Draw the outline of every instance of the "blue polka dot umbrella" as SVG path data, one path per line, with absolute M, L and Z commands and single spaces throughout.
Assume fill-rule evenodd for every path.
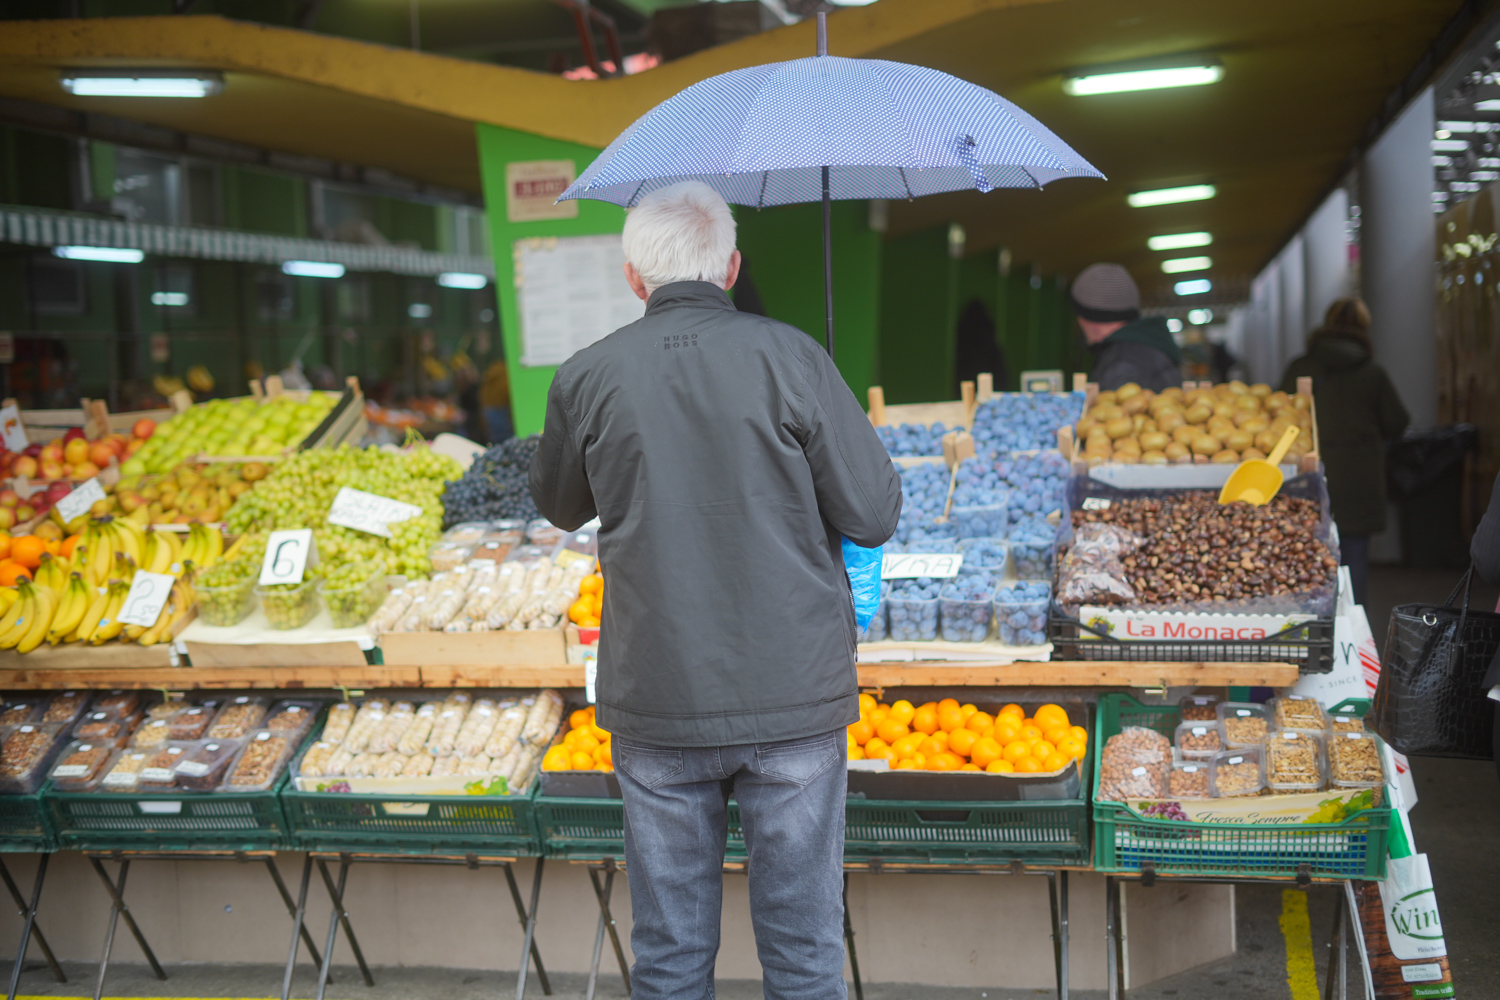
M 819 201 L 824 203 L 825 296 L 827 307 L 827 348 L 833 350 L 829 205 L 830 199 L 905 199 L 962 189 L 1037 188 L 1063 177 L 1104 178 L 1102 174 L 1032 116 L 991 91 L 933 69 L 888 61 L 821 56 L 735 70 L 694 84 L 646 113 L 612 142 L 558 200 L 588 198 L 630 207 L 654 190 L 687 180 L 703 181 L 733 204 L 759 207 Z M 819 14 L 819 52 L 826 52 L 826 38 Z

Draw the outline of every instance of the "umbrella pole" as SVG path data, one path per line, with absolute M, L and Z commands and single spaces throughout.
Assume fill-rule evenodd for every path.
M 831 214 L 830 167 L 824 166 L 821 173 L 822 188 L 823 241 L 826 331 L 825 347 L 830 357 L 834 357 L 833 297 L 831 247 Z M 816 44 L 818 57 L 828 55 L 827 39 L 826 12 L 818 12 L 816 16 Z

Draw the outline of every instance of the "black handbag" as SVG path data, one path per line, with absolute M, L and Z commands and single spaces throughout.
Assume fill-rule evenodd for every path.
M 1495 709 L 1482 683 L 1500 644 L 1500 613 L 1469 610 L 1472 565 L 1443 605 L 1407 604 L 1393 608 L 1378 685 L 1368 722 L 1395 750 L 1410 756 L 1434 756 L 1491 759 Z M 1462 590 L 1463 606 L 1454 606 Z

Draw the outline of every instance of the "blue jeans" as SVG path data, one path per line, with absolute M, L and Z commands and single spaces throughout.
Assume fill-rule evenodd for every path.
M 632 1000 L 711 1000 L 719 941 L 728 799 L 737 798 L 748 855 L 748 879 L 753 926 L 767 1000 L 845 1000 L 842 879 L 847 738 L 842 728 L 834 733 L 774 743 L 711 747 L 667 748 L 614 739 L 613 758 L 623 795 L 626 861 L 632 907 Z

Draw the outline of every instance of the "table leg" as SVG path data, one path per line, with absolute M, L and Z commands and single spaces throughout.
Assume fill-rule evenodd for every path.
M 1122 991 L 1120 987 L 1121 970 L 1119 968 L 1121 957 L 1117 947 L 1119 939 L 1119 929 L 1117 925 L 1118 898 L 1116 894 L 1117 882 L 1112 876 L 1106 876 L 1105 887 L 1106 898 L 1105 902 L 1106 914 L 1105 926 L 1106 932 L 1106 975 L 1108 1000 L 1122 1000 Z
M 550 985 L 535 940 L 535 933 L 541 884 L 545 858 L 536 857 L 529 909 L 522 904 L 520 895 L 510 864 L 505 866 L 508 883 L 524 929 L 523 949 L 518 974 L 516 1000 L 523 1000 L 529 967 L 534 962 L 537 968 L 537 974 L 545 995 L 551 995 Z
M 28 947 L 30 937 L 33 933 L 49 967 L 60 983 L 66 983 L 67 979 L 35 920 L 43 884 L 51 855 L 44 853 L 39 856 L 38 867 L 34 882 L 33 894 L 29 904 L 21 894 L 2 858 L 0 858 L 0 875 L 24 919 L 22 938 L 18 949 L 9 987 L 8 1000 L 14 1000 Z
M 300 941 L 305 933 L 305 922 L 306 904 L 313 861 L 310 854 L 305 856 L 297 901 L 294 905 L 292 914 L 294 923 L 288 957 L 285 968 L 281 994 L 281 1000 L 289 1000 L 292 979 Z M 314 960 L 321 968 L 321 962 L 317 961 L 314 951 Z M 310 939 L 309 948 L 313 948 Z
M 1335 908 L 1332 931 L 1330 936 L 1326 980 L 1323 995 L 1325 1000 L 1347 1000 L 1346 955 L 1346 943 L 1344 934 L 1346 911 L 1343 886 L 1339 886 Z
M 632 987 L 629 968 L 618 933 L 617 925 L 610 908 L 610 901 L 612 897 L 613 876 L 617 870 L 615 860 L 608 857 L 604 863 L 606 878 L 602 892 L 597 881 L 593 882 L 605 928 L 609 934 L 627 995 L 631 995 Z
M 129 857 L 120 859 L 120 871 L 118 884 L 111 880 L 98 857 L 90 855 L 89 859 L 96 873 L 103 883 L 113 903 L 95 992 L 95 1000 L 101 997 L 118 919 L 123 916 L 129 929 L 146 957 L 156 977 L 163 982 L 168 978 L 141 931 L 123 898 L 123 893 L 128 875 L 130 861 Z
M 298 905 L 294 903 L 276 864 L 273 856 L 266 856 L 263 860 L 290 916 L 296 921 L 302 940 L 309 949 L 311 961 L 315 965 L 321 965 L 321 958 L 303 918 L 305 913 L 298 913 Z M 305 887 L 302 896 L 305 908 Z
M 847 872 L 843 874 L 843 911 L 844 933 L 856 1000 L 863 1000 L 862 978 L 859 969 L 857 954 L 855 946 L 855 935 L 852 925 L 848 903 L 848 892 L 849 876 Z
M 353 930 L 343 899 L 343 895 L 347 882 L 347 875 L 352 863 L 347 856 L 341 856 L 339 877 L 336 885 L 329 873 L 325 861 L 320 858 L 316 860 L 321 876 L 332 901 L 333 905 L 318 986 L 318 1000 L 323 1000 L 329 976 L 338 925 L 342 925 L 366 986 L 375 986 L 373 978 Z
M 599 967 L 601 959 L 607 921 L 604 909 L 601 905 L 596 927 L 596 935 L 591 954 L 591 960 L 584 1000 L 594 1000 L 597 984 Z M 589 867 L 588 873 L 596 895 L 596 899 L 601 900 L 612 889 L 613 871 L 607 872 L 603 889 L 598 881 L 597 871 Z
M 1069 899 L 1069 874 L 1067 870 L 1063 870 L 1058 873 L 1059 879 L 1059 920 L 1061 936 L 1061 957 L 1059 965 L 1059 1000 L 1069 1000 L 1069 937 L 1070 933 L 1068 909 Z

